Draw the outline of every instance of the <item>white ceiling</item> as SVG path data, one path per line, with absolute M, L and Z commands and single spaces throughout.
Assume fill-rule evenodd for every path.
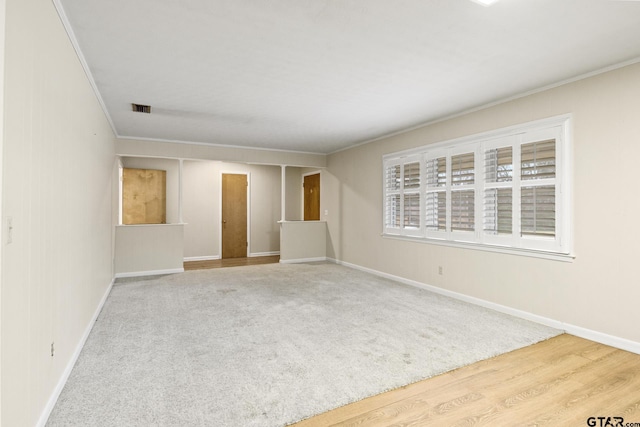
M 90 72 L 118 136 L 327 153 L 470 109 L 640 58 L 640 1 L 588 0 L 503 0 L 488 8 L 467 0 L 54 0 Z M 152 105 L 151 115 L 132 112 L 131 103 Z

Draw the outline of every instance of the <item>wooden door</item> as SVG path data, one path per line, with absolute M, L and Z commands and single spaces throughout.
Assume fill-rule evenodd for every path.
M 247 235 L 247 190 L 248 186 L 247 175 L 243 174 L 222 174 L 222 258 L 231 258 L 246 257 L 248 244 Z
M 304 176 L 303 186 L 304 188 L 304 220 L 320 220 L 320 173 Z

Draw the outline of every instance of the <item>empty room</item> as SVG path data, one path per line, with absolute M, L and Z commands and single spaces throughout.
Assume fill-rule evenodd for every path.
M 640 1 L 630 0 L 195 0 L 187 2 L 139 0 L 0 0 L 0 353 L 0 426 L 377 426 L 530 425 L 571 426 L 640 425 L 640 287 L 636 268 L 640 203 L 634 181 L 640 153 Z

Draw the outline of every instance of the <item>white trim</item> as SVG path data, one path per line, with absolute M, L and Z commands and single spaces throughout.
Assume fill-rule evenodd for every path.
M 384 233 L 380 236 L 385 239 L 391 239 L 409 241 L 420 243 L 460 248 L 515 255 L 552 260 L 566 262 L 573 262 L 576 258 L 575 254 L 564 254 L 539 250 L 527 249 L 495 245 L 470 242 L 455 241 L 428 237 L 419 237 L 407 236 Z
M 3 200 L 3 163 L 4 141 L 4 111 L 5 107 L 4 103 L 5 99 L 4 93 L 5 89 L 4 85 L 5 81 L 5 43 L 6 21 L 6 0 L 0 0 L 0 307 L 2 306 L 2 296 L 3 282 L 2 278 L 5 241 L 5 226 L 8 229 L 7 219 L 5 219 L 2 200 Z M 0 328 L 0 361 L 4 350 L 3 335 Z M 2 418 L 2 392 L 0 387 L 0 421 Z M 0 385 L 2 382 L 3 373 L 0 366 Z M 0 319 L 2 319 L 2 310 L 0 309 Z
M 223 174 L 246 175 L 247 179 L 247 190 L 246 194 L 247 204 L 247 238 L 246 257 L 250 253 L 251 243 L 251 176 L 249 171 L 228 171 L 220 170 L 219 177 L 219 222 L 218 226 L 219 244 L 219 249 L 220 257 L 222 257 L 222 226 L 223 222 L 222 215 L 223 193 Z
M 78 343 L 57 384 L 49 398 L 40 416 L 36 425 L 38 427 L 44 427 L 62 391 L 82 350 L 99 315 L 110 293 L 115 281 L 115 277 L 108 286 L 91 319 L 86 327 L 83 335 Z
M 116 273 L 115 278 L 121 278 L 138 277 L 160 275 L 183 273 L 185 268 L 175 268 L 177 269 L 154 270 L 148 271 L 126 272 L 120 273 Z
M 256 257 L 273 256 L 280 255 L 280 251 L 269 251 L 265 252 L 250 253 L 246 256 L 250 257 Z
M 183 226 L 188 224 L 186 223 L 166 223 L 164 224 L 119 224 L 115 226 L 118 227 L 129 228 L 138 227 L 162 227 L 179 226 Z
M 117 156 L 118 168 L 118 221 L 117 225 L 123 225 L 123 174 L 124 166 L 122 161 L 122 157 Z
M 343 261 L 327 258 L 327 261 L 358 270 L 405 284 L 427 290 L 432 292 L 493 310 L 527 320 L 544 325 L 565 331 L 567 333 L 589 340 L 635 353 L 640 355 L 640 342 L 638 342 L 592 330 L 570 324 L 564 322 L 517 309 L 478 298 L 430 285 L 420 282 Z
M 188 257 L 184 257 L 183 260 L 184 262 L 195 261 L 201 261 L 218 260 L 220 259 L 220 255 L 214 255 L 212 256 L 206 256 Z
M 270 152 L 299 154 L 321 156 L 326 157 L 327 153 L 314 152 L 308 151 L 270 148 L 247 146 L 204 142 L 157 138 L 133 136 L 121 135 L 117 135 L 117 139 L 124 139 L 167 143 L 184 144 L 204 146 L 208 147 L 229 148 L 244 150 L 253 150 Z M 302 167 L 317 167 L 315 166 L 299 166 Z M 280 165 L 279 163 L 275 163 L 272 165 Z
M 302 258 L 298 259 L 282 260 L 278 261 L 282 264 L 292 264 L 301 263 L 318 262 L 327 261 L 327 257 L 316 257 L 312 258 Z
M 569 324 L 564 324 L 564 328 L 567 333 L 586 339 L 603 344 L 607 345 L 638 354 L 640 354 L 640 343 L 630 340 L 606 334 L 592 330 Z
M 286 219 L 286 165 L 281 165 L 281 216 L 280 214 L 281 221 L 285 221 Z
M 178 223 L 184 223 L 183 218 L 183 163 L 184 159 L 178 159 Z
M 143 158 L 156 159 L 181 160 L 203 162 L 222 163 L 248 165 L 271 166 L 275 166 L 279 167 L 284 165 L 281 162 L 277 163 L 230 160 L 222 160 L 198 157 L 178 156 L 142 154 L 136 154 L 124 153 L 116 151 L 115 155 L 124 158 Z M 299 168 L 315 168 L 326 169 L 326 166 L 322 166 L 303 164 L 287 164 L 283 166 Z M 308 153 L 300 153 L 301 154 L 312 154 L 321 156 L 325 156 L 324 154 Z M 116 139 L 123 139 L 123 138 L 116 136 Z M 200 144 L 203 145 L 212 145 L 210 144 Z M 234 147 L 238 149 L 243 147 Z M 189 142 L 185 142 L 186 145 Z
M 118 133 L 115 125 L 111 117 L 104 101 L 99 91 L 96 83 L 92 75 L 88 64 L 78 42 L 74 32 L 63 7 L 60 0 L 53 0 L 54 6 L 69 38 L 83 69 L 93 91 L 109 123 L 113 133 L 117 137 Z

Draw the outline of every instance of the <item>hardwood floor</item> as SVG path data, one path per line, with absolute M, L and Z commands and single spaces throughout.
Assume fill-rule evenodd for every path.
M 623 417 L 625 421 L 619 424 L 640 427 L 640 355 L 617 349 L 565 334 L 555 338 L 410 385 L 354 403 L 297 423 L 295 427 L 346 426 L 506 426 L 526 425 L 571 426 L 606 425 L 606 417 L 612 417 L 609 425 L 619 425 L 614 417 Z M 589 417 L 596 417 L 592 424 L 588 424 Z
M 217 260 L 195 261 L 184 262 L 184 270 L 192 270 L 216 268 L 241 266 L 266 264 L 279 262 L 279 255 L 274 256 L 254 257 L 221 259 Z

